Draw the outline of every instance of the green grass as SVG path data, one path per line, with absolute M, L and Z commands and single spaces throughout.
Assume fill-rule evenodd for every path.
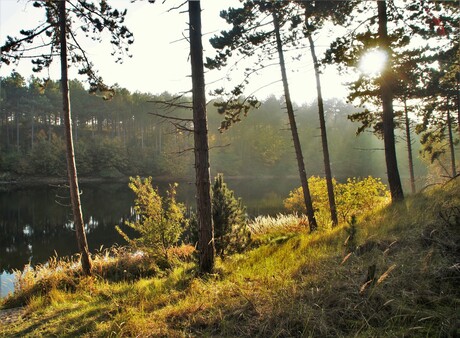
M 131 271 L 129 276 L 117 276 L 117 268 L 108 271 L 100 265 L 100 274 L 89 278 L 78 276 L 54 277 L 53 282 L 41 282 L 41 289 L 34 284 L 37 280 L 31 277 L 27 290 L 3 302 L 5 306 L 26 302 L 23 318 L 8 327 L 0 327 L 0 336 L 67 337 L 129 337 L 133 336 L 170 337 L 293 337 L 325 337 L 329 336 L 360 337 L 454 337 L 460 334 L 459 296 L 460 274 L 460 186 L 454 181 L 409 198 L 402 204 L 390 206 L 358 221 L 354 238 L 347 238 L 351 232 L 349 224 L 312 234 L 298 223 L 282 226 L 274 218 L 264 223 L 260 220 L 251 250 L 218 261 L 214 274 L 197 278 L 194 262 L 176 262 L 167 273 L 142 260 L 142 268 L 135 268 L 140 262 L 124 263 L 123 270 Z M 275 224 L 272 229 L 266 226 L 267 222 Z

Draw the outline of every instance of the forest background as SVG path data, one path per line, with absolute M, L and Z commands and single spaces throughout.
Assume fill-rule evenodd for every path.
M 72 80 L 71 85 L 72 106 L 77 165 L 80 177 L 121 178 L 131 175 L 162 176 L 172 179 L 185 179 L 193 177 L 193 140 L 191 135 L 159 115 L 167 115 L 165 108 L 153 102 L 172 99 L 173 94 L 167 93 L 156 95 L 131 91 L 118 87 L 114 99 L 104 100 L 95 95 L 90 95 L 79 80 Z M 58 81 L 49 81 L 45 91 L 38 79 L 33 77 L 27 80 L 17 72 L 1 79 L 0 170 L 3 180 L 21 176 L 39 176 L 66 177 L 65 154 L 61 113 L 60 89 Z M 208 106 L 210 152 L 213 174 L 222 173 L 227 176 L 296 176 L 295 158 L 282 98 L 271 96 L 262 101 L 260 108 L 250 112 L 245 121 L 223 132 L 219 131 L 221 116 L 211 102 Z M 351 177 L 385 177 L 383 142 L 370 132 L 356 136 L 357 126 L 348 120 L 347 116 L 355 112 L 357 108 L 338 99 L 325 100 L 326 121 L 329 132 L 331 157 L 335 175 L 339 181 Z M 316 102 L 296 106 L 300 138 L 305 147 L 306 164 L 311 175 L 323 175 L 324 170 L 322 158 Z M 408 176 L 405 143 L 401 134 L 397 147 L 400 161 L 400 168 L 404 183 L 408 185 Z M 415 170 L 419 184 L 425 184 L 428 162 L 417 156 Z M 174 116 L 187 118 L 190 112 L 187 108 L 174 108 Z

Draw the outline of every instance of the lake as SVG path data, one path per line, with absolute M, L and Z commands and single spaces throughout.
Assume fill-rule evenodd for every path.
M 27 263 L 36 264 L 46 262 L 52 255 L 67 256 L 77 252 L 77 248 L 71 213 L 69 194 L 65 187 L 56 185 L 40 185 L 29 187 L 18 187 L 12 186 L 0 186 L 0 297 L 4 297 L 7 293 L 12 291 L 12 271 L 16 269 L 22 270 Z M 82 193 L 81 198 L 86 231 L 89 248 L 93 252 L 102 247 L 108 247 L 116 244 L 125 245 L 124 240 L 115 229 L 115 225 L 123 225 L 125 220 L 132 216 L 134 195 L 126 183 L 98 183 L 80 184 Z M 294 178 L 264 178 L 248 179 L 226 179 L 228 187 L 234 191 L 236 197 L 241 197 L 250 217 L 261 215 L 272 215 L 284 211 L 282 200 L 288 196 L 290 190 L 301 184 Z M 178 200 L 186 205 L 189 210 L 195 207 L 195 191 L 194 182 L 179 182 Z M 163 195 L 168 186 L 168 182 L 157 182 L 153 181 Z

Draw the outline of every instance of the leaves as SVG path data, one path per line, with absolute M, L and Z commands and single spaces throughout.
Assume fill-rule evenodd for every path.
M 370 176 L 364 179 L 348 178 L 346 183 L 339 183 L 333 179 L 337 210 L 339 221 L 343 223 L 347 221 L 352 217 L 360 216 L 372 211 L 388 203 L 389 201 L 389 193 L 386 186 L 379 179 Z M 327 192 L 326 179 L 313 176 L 308 180 L 316 216 L 320 220 L 326 220 L 321 223 L 328 223 L 330 218 L 328 210 L 329 206 L 327 196 Z M 284 205 L 289 211 L 305 213 L 305 206 L 303 202 L 303 197 L 302 188 L 300 187 L 290 192 L 289 197 L 284 200 Z
M 136 196 L 134 209 L 135 211 L 135 221 L 126 221 L 126 225 L 135 230 L 141 236 L 131 240 L 118 226 L 117 231 L 133 246 L 149 252 L 155 256 L 163 256 L 168 260 L 168 249 L 176 244 L 186 224 L 185 214 L 185 207 L 176 201 L 176 195 L 177 183 L 171 184 L 166 197 L 161 197 L 157 189 L 153 188 L 152 183 L 152 177 L 142 179 L 138 176 L 134 178 L 131 176 L 129 186 Z

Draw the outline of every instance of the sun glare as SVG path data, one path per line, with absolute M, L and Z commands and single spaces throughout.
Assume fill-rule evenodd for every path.
M 384 51 L 377 49 L 366 52 L 361 58 L 359 63 L 359 67 L 360 71 L 367 75 L 374 76 L 379 75 L 384 68 L 386 64 L 387 60 L 387 55 Z

